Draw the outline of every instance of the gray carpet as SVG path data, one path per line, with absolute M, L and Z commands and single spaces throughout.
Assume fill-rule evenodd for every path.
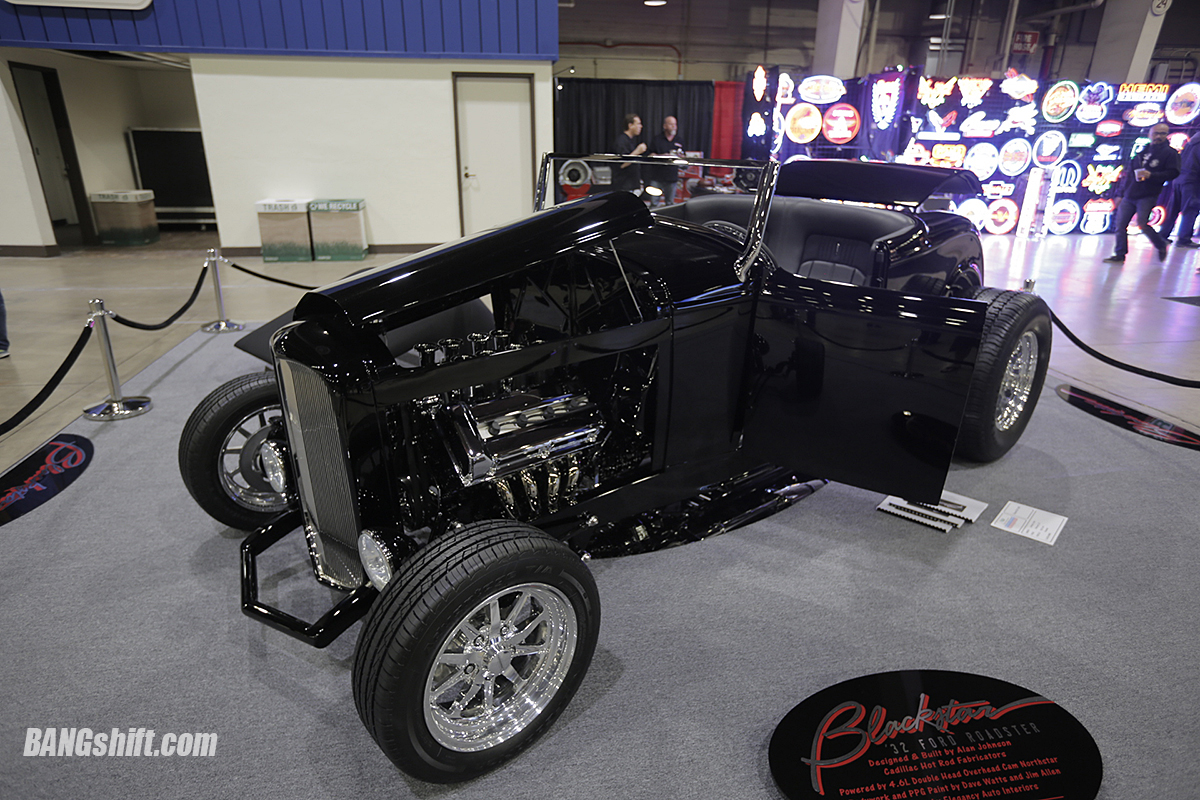
M 604 601 L 598 655 L 577 698 L 547 736 L 515 761 L 477 781 L 449 788 L 417 783 L 395 770 L 371 742 L 352 708 L 350 664 L 357 627 L 321 652 L 242 616 L 238 608 L 238 535 L 207 517 L 187 495 L 176 470 L 176 445 L 184 420 L 201 397 L 224 380 L 263 365 L 232 348 L 234 337 L 195 334 L 126 385 L 126 394 L 151 394 L 156 408 L 146 416 L 114 423 L 78 421 L 67 429 L 95 441 L 96 461 L 62 496 L 0 529 L 0 676 L 0 797 L 495 798 L 778 798 L 766 760 L 766 745 L 779 718 L 812 692 L 861 674 L 904 669 L 949 669 L 985 674 L 1044 693 L 1076 716 L 1094 735 L 1106 764 L 1101 799 L 1193 798 L 1200 782 L 1197 654 L 1199 453 L 1137 436 L 1071 408 L 1047 389 L 1022 443 L 996 465 L 954 467 L 947 488 L 991 504 L 980 522 L 947 535 L 877 512 L 880 495 L 834 484 L 771 519 L 701 543 L 643 556 L 591 563 Z M 22 757 L 26 728 L 51 726 L 218 733 L 214 758 Z M 304 614 L 326 602 L 297 545 L 267 565 L 265 595 Z M 1068 516 L 1070 521 L 1053 547 L 987 526 L 1008 499 Z

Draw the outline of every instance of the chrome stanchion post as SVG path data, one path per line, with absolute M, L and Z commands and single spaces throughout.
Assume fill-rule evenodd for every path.
M 113 313 L 106 310 L 102 299 L 94 299 L 89 302 L 90 317 L 98 334 L 109 387 L 109 398 L 101 404 L 84 409 L 84 415 L 89 419 L 100 421 L 116 420 L 140 415 L 150 410 L 152 406 L 151 398 L 144 396 L 122 397 L 117 369 L 107 325 L 107 317 Z
M 209 249 L 207 253 L 206 264 L 210 269 L 214 288 L 219 319 L 202 326 L 201 330 L 208 333 L 216 333 L 242 331 L 245 325 L 228 320 L 225 315 L 220 278 L 220 262 L 227 261 L 220 256 L 220 249 Z

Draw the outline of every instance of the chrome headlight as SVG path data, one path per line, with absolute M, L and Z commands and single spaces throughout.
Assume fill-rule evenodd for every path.
M 279 442 L 266 441 L 261 447 L 259 453 L 263 469 L 264 476 L 274 491 L 280 494 L 287 494 L 290 482 L 288 478 L 286 448 Z
M 357 546 L 360 560 L 369 579 L 377 590 L 382 591 L 392 578 L 394 570 L 391 549 L 377 534 L 366 530 L 358 537 Z

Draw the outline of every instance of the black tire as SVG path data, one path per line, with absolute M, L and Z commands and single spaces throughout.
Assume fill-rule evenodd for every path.
M 353 665 L 353 692 L 360 719 L 385 755 L 407 774 L 429 782 L 446 783 L 470 779 L 517 755 L 549 727 L 573 697 L 593 657 L 600 621 L 599 595 L 590 571 L 569 548 L 533 527 L 509 520 L 474 523 L 434 541 L 401 566 L 368 613 L 358 640 Z M 465 699 L 457 720 L 452 718 L 456 702 Z M 517 646 L 532 652 L 514 655 Z
M 1041 298 L 1031 294 L 984 287 L 976 291 L 973 298 L 989 303 L 979 355 L 969 390 L 966 408 L 955 451 L 957 456 L 971 461 L 988 462 L 997 460 L 1009 451 L 1020 438 L 1033 412 L 1044 384 L 1051 348 L 1051 322 L 1049 309 Z
M 275 375 L 268 371 L 238 377 L 220 386 L 201 401 L 187 421 L 179 442 L 179 467 L 185 485 L 196 502 L 213 518 L 233 528 L 251 530 L 262 526 L 288 508 L 288 499 L 273 490 L 265 479 L 257 453 L 259 445 L 267 438 L 283 439 L 282 408 Z

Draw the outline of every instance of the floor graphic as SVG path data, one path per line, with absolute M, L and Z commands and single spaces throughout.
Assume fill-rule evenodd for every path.
M 61 433 L 0 477 L 0 526 L 25 514 L 55 497 L 79 477 L 91 462 L 94 450 L 92 442 L 82 436 Z
M 1121 427 L 1151 438 L 1192 449 L 1200 450 L 1200 434 L 1125 406 L 1115 401 L 1067 384 L 1056 386 L 1056 392 L 1071 405 L 1091 414 Z
M 1034 691 L 987 676 L 940 670 L 908 670 L 860 676 L 819 691 L 788 712 L 776 728 L 769 745 L 768 760 L 773 777 L 784 795 L 792 800 L 909 800 L 981 800 L 994 797 L 1006 800 L 1094 800 L 1101 784 L 1104 768 L 1097 744 L 1085 727 L 1060 705 Z

